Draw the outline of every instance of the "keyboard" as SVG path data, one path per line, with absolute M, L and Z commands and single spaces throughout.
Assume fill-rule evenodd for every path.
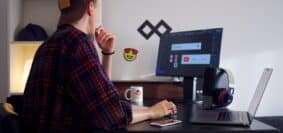
M 232 120 L 233 117 L 233 113 L 231 112 L 219 112 L 217 120 L 220 121 L 228 121 Z

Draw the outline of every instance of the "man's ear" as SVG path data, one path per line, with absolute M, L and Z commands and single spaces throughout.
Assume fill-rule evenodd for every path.
M 88 4 L 87 12 L 89 16 L 92 16 L 94 12 L 95 8 L 95 5 L 93 1 L 90 1 L 89 6 Z

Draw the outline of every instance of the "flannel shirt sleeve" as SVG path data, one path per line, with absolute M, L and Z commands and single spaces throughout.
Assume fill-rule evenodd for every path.
M 109 79 L 106 74 L 99 60 L 95 47 L 91 42 L 79 44 L 77 49 L 75 53 L 71 59 L 71 66 L 70 81 L 71 86 L 69 90 L 70 94 L 75 101 L 82 105 L 83 109 L 84 107 L 90 115 L 94 125 L 98 128 L 107 130 L 114 129 L 122 129 L 126 127 L 132 120 L 132 111 L 131 106 L 127 101 L 123 101 L 119 98 L 118 93 L 114 85 Z

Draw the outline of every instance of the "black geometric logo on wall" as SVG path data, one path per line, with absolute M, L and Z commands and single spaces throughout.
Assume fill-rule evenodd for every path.
M 164 34 L 170 33 L 172 30 L 172 28 L 163 20 L 161 20 L 155 27 L 151 22 L 147 20 L 138 28 L 138 32 L 146 39 L 149 40 L 154 34 L 154 33 L 158 35 L 160 37 Z M 147 27 L 148 29 L 149 27 L 149 32 L 147 32 L 145 31 Z M 163 28 L 166 30 L 162 32 L 161 29 Z

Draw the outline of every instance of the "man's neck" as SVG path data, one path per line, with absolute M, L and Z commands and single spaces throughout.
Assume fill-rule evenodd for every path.
M 87 23 L 87 21 L 79 20 L 81 21 L 74 22 L 76 23 L 71 23 L 71 25 L 75 27 L 77 29 L 83 32 L 88 35 L 89 33 L 89 27 Z

